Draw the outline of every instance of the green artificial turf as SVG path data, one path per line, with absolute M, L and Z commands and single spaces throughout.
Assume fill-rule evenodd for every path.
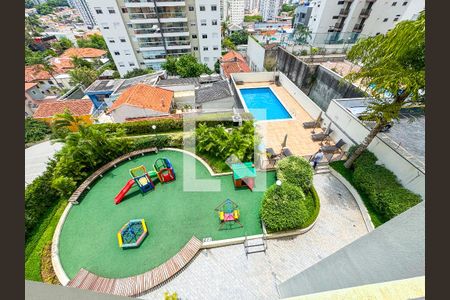
M 163 263 L 177 253 L 193 235 L 200 239 L 207 237 L 217 240 L 262 233 L 259 215 L 259 210 L 265 188 L 275 182 L 275 172 L 257 173 L 256 186 L 259 191 L 252 192 L 247 189 L 235 190 L 231 176 L 211 177 L 206 168 L 198 161 L 190 156 L 174 151 L 162 151 L 157 154 L 148 155 L 125 162 L 106 174 L 93 185 L 80 202 L 71 209 L 62 230 L 59 247 L 60 260 L 67 275 L 72 279 L 81 267 L 103 277 L 125 277 L 145 272 Z M 154 190 L 142 195 L 135 184 L 120 204 L 114 205 L 114 197 L 130 178 L 128 170 L 142 164 L 149 170 L 158 157 L 168 157 L 173 164 L 177 177 L 176 181 L 163 184 L 157 183 Z M 132 219 L 145 218 L 149 233 L 139 248 L 124 250 L 118 247 L 117 233 L 123 225 Z M 238 204 L 241 214 L 240 221 L 245 227 L 219 231 L 219 222 L 217 212 L 213 209 L 228 197 Z M 200 190 L 213 187 L 216 182 L 219 190 L 206 192 L 198 191 L 185 191 L 196 187 Z M 198 179 L 206 179 L 211 182 L 196 183 L 193 181 L 194 173 Z M 195 167 L 184 166 L 183 157 Z

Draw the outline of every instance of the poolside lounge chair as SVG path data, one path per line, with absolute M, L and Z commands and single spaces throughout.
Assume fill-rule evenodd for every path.
M 341 138 L 335 145 L 323 146 L 320 148 L 323 152 L 324 153 L 333 153 L 341 149 L 342 146 L 346 144 Z
M 293 155 L 293 154 L 289 148 L 285 147 L 283 148 L 282 149 L 282 154 L 284 157 L 288 157 Z
M 328 129 L 327 131 L 320 133 L 312 134 L 311 137 L 313 141 L 322 141 L 326 139 L 331 134 L 333 130 L 332 129 Z
M 323 119 L 322 118 L 322 113 L 320 113 L 316 120 L 307 122 L 303 122 L 303 126 L 305 129 L 309 129 L 316 128 L 320 127 L 320 124 Z

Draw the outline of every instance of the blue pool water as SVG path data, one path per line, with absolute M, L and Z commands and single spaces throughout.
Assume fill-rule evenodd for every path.
M 240 89 L 241 94 L 246 105 L 249 110 L 253 115 L 256 120 L 265 120 L 286 119 L 290 119 L 291 116 L 281 103 L 280 101 L 270 88 L 265 87 L 263 88 L 250 88 Z

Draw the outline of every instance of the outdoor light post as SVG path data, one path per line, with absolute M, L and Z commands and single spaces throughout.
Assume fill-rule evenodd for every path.
M 154 135 L 156 131 L 156 125 L 152 125 L 151 128 L 153 129 Z

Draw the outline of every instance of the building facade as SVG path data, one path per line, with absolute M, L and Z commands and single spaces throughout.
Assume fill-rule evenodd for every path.
M 245 0 L 228 0 L 229 2 L 229 10 L 228 14 L 229 16 L 229 20 L 231 24 L 241 25 L 242 24 L 244 20 L 244 16 Z
M 152 68 L 159 71 L 167 56 L 178 56 L 189 53 L 194 55 L 201 63 L 207 64 L 210 69 L 214 69 L 214 63 L 221 55 L 220 0 L 157 0 L 149 2 L 145 0 L 86 0 L 92 9 L 119 72 L 122 75 L 136 68 Z
M 86 0 L 68 0 L 68 4 L 79 11 L 81 18 L 88 28 L 93 28 L 96 24 L 96 22 L 93 15 L 91 10 L 88 5 Z
M 384 34 L 394 27 L 400 21 L 417 18 L 420 11 L 424 10 L 425 6 L 425 0 L 380 1 L 374 0 L 344 0 L 340 1 L 330 0 L 317 0 L 309 2 L 308 6 L 312 8 L 309 21 L 307 23 L 309 28 L 312 32 L 311 44 L 321 44 L 323 39 L 332 36 L 326 33 L 334 33 L 336 37 L 343 33 L 352 33 L 351 38 L 358 36 L 373 36 L 379 34 Z
M 273 20 L 275 20 L 275 17 L 279 15 L 278 14 L 281 8 L 282 4 L 282 0 L 260 0 L 259 6 L 259 10 L 260 14 L 263 18 L 264 21 Z

